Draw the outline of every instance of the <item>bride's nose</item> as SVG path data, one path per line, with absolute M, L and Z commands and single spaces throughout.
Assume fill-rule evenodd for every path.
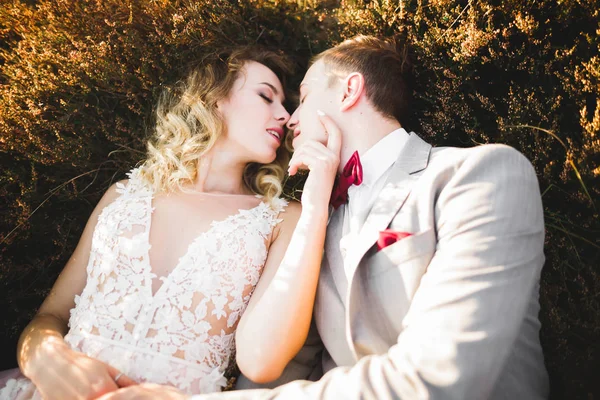
M 275 117 L 276 120 L 282 124 L 282 126 L 287 124 L 286 123 L 290 120 L 290 115 L 286 109 L 282 106 L 280 110 L 278 112 Z

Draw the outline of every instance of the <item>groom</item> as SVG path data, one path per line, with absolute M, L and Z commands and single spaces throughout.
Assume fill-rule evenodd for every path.
M 406 88 L 401 78 L 403 59 L 392 44 L 370 37 L 356 37 L 318 55 L 300 86 L 300 105 L 288 123 L 294 134 L 295 149 L 310 141 L 327 142 L 327 134 L 316 113 L 323 111 L 342 131 L 341 165 L 346 167 L 332 196 L 332 207 L 313 318 L 314 328 L 304 347 L 269 390 L 237 391 L 213 395 L 206 398 L 293 399 L 547 399 L 548 383 L 539 339 L 538 298 L 540 272 L 543 264 L 544 221 L 538 183 L 532 166 L 518 151 L 503 145 L 485 145 L 467 149 L 433 148 L 414 133 L 407 133 L 398 122 L 406 107 Z M 243 377 L 238 380 L 238 389 L 259 387 Z

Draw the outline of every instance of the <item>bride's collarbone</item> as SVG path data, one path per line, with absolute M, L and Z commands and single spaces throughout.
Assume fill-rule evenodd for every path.
M 201 217 L 206 216 L 213 219 L 220 215 L 232 215 L 236 213 L 241 209 L 250 209 L 259 205 L 262 200 L 254 195 L 245 195 L 209 193 L 186 193 L 178 192 L 172 193 L 155 195 L 152 200 L 153 214 L 157 211 L 167 212 L 175 216 L 178 214 L 184 214 L 187 216 L 197 215 Z
M 242 211 L 255 209 L 260 205 L 261 199 L 251 196 L 232 198 L 217 198 L 217 196 L 198 196 L 194 197 L 189 195 L 172 194 L 155 196 L 152 201 L 152 210 L 149 216 L 148 227 L 148 235 L 151 261 L 156 260 L 154 266 L 158 267 L 158 264 L 166 264 L 168 271 L 170 265 L 176 265 L 179 258 L 188 252 L 192 243 L 202 236 L 210 235 L 215 227 L 242 215 Z

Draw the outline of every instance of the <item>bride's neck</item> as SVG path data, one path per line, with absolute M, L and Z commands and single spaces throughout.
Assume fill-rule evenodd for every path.
M 233 194 L 251 194 L 243 181 L 243 174 L 246 164 L 241 162 L 237 162 L 237 157 L 224 149 L 217 149 L 216 146 L 198 160 L 198 174 L 192 189 L 199 192 Z

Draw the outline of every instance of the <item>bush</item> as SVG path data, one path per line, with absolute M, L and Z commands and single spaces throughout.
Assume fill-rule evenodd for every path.
M 73 250 L 91 210 L 107 187 L 143 158 L 145 138 L 152 124 L 151 113 L 162 84 L 174 83 L 187 67 L 218 47 L 256 42 L 282 50 L 293 57 L 299 69 L 292 85 L 299 83 L 310 56 L 356 33 L 403 37 L 411 44 L 416 67 L 414 73 L 414 108 L 405 125 L 426 137 L 432 144 L 468 146 L 488 142 L 506 143 L 522 151 L 534 164 L 540 181 L 547 225 L 546 256 L 541 289 L 542 341 L 551 378 L 553 398 L 591 398 L 600 396 L 596 375 L 600 368 L 599 235 L 598 205 L 600 166 L 600 22 L 598 1 L 527 2 L 515 1 L 358 1 L 294 2 L 290 0 L 188 1 L 47 0 L 31 1 L 11 0 L 0 9 L 0 237 L 1 332 L 12 352 L 21 329 L 31 318 Z M 1 366 L 5 368 L 17 365 L 13 356 Z

